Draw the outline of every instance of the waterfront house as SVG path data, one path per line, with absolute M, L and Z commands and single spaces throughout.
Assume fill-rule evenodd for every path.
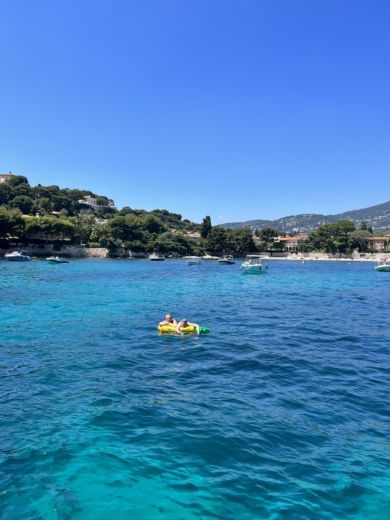
M 381 251 L 389 248 L 390 244 L 390 235 L 385 235 L 387 236 L 377 236 L 369 237 L 365 238 L 369 250 L 377 251 Z
M 281 237 L 283 236 L 274 237 L 274 245 L 280 246 L 280 249 L 291 252 L 296 252 L 300 251 L 301 247 L 307 242 L 308 238 L 308 234 L 299 234 L 301 235 Z

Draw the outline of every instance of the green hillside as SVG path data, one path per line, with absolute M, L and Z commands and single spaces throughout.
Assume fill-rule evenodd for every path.
M 27 177 L 10 174 L 1 174 L 0 179 L 0 246 L 7 247 L 10 242 L 31 243 L 57 243 L 80 244 L 92 247 L 106 247 L 114 256 L 119 247 L 141 252 L 158 251 L 165 254 L 180 255 L 199 255 L 208 252 L 215 254 L 226 252 L 240 254 L 255 250 L 250 230 L 246 229 L 226 232 L 212 227 L 209 217 L 205 218 L 202 225 L 183 219 L 181 215 L 162 209 L 150 211 L 125 207 L 119 210 L 111 199 L 88 190 L 61 188 L 55 185 L 45 186 L 30 186 Z

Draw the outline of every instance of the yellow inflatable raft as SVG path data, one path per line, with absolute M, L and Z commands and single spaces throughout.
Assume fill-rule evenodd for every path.
M 162 334 L 172 334 L 176 333 L 176 327 L 171 325 L 159 325 L 158 328 L 158 332 Z M 181 331 L 184 334 L 189 334 L 196 333 L 196 327 L 192 325 L 189 325 L 189 326 L 182 328 Z M 209 332 L 209 329 L 206 327 L 200 327 L 200 332 L 201 334 Z

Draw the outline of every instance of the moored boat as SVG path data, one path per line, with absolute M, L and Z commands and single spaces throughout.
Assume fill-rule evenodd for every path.
M 235 264 L 235 262 L 232 255 L 225 255 L 218 259 L 218 263 L 221 264 Z
M 241 269 L 244 274 L 258 274 L 267 272 L 268 268 L 267 264 L 265 264 L 261 256 L 262 255 L 247 255 L 244 261 L 241 265 Z
M 200 257 L 192 256 L 188 256 L 190 257 L 186 257 L 188 266 L 189 265 L 197 265 L 201 264 L 201 259 Z
M 149 260 L 152 261 L 165 261 L 165 256 L 157 253 L 153 253 L 149 255 Z
M 9 260 L 7 261 L 20 262 L 27 261 L 31 261 L 31 257 L 27 255 L 24 255 L 22 252 L 18 251 L 12 251 L 14 252 L 5 254 L 5 259 Z
M 58 256 L 52 256 L 45 259 L 50 263 L 69 263 L 69 261 L 65 259 Z
M 384 260 L 380 262 L 379 265 L 374 267 L 374 271 L 375 270 L 379 272 L 390 272 L 390 263 L 389 263 L 385 260 Z

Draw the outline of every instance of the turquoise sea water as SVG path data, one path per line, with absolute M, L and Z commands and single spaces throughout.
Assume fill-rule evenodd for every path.
M 42 261 L 19 264 L 0 262 L 0 514 L 2 519 L 146 520 L 163 519 L 327 519 L 386 520 L 390 519 L 389 364 L 389 335 L 390 273 L 375 273 L 372 264 L 271 262 L 268 275 L 240 275 L 239 264 L 224 267 L 213 262 L 191 267 L 181 260 L 156 263 L 146 261 L 82 260 L 63 265 L 49 265 Z M 198 337 L 158 337 L 155 326 L 167 311 L 211 327 L 211 334 Z

